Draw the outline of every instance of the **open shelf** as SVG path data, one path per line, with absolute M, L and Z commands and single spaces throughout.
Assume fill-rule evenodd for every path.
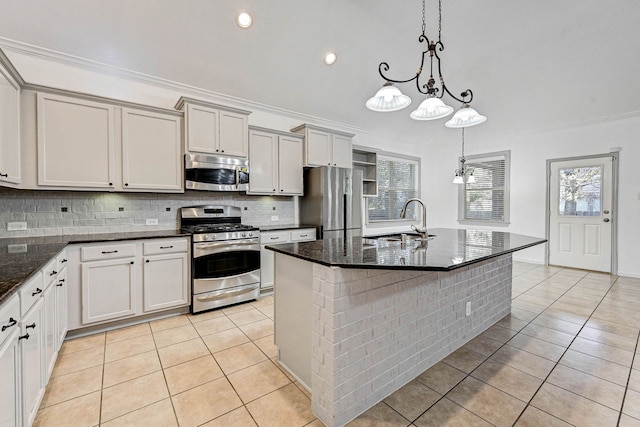
M 352 157 L 353 169 L 363 171 L 363 197 L 377 197 L 378 193 L 377 188 L 377 153 L 373 151 L 370 151 L 364 147 L 354 147 Z

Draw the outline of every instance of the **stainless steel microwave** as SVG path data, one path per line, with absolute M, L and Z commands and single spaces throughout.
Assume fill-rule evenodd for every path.
M 214 156 L 187 154 L 185 156 L 185 189 L 217 191 L 247 191 L 249 183 L 249 173 L 248 160 L 238 158 Z

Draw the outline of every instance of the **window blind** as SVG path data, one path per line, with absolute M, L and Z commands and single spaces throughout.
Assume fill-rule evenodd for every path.
M 378 197 L 373 197 L 368 199 L 368 217 L 370 222 L 396 220 L 400 219 L 399 214 L 406 200 L 413 197 L 417 197 L 417 184 L 418 166 L 417 162 L 398 158 L 386 157 L 378 156 L 377 171 Z M 414 204 L 412 203 L 408 208 L 406 218 L 414 218 Z
M 466 167 L 474 172 L 475 183 L 464 183 L 463 188 L 463 196 L 462 200 L 463 206 L 462 220 L 494 222 L 507 222 L 506 214 L 508 207 L 507 201 L 508 183 L 508 156 L 503 155 L 489 157 L 475 156 L 467 158 Z

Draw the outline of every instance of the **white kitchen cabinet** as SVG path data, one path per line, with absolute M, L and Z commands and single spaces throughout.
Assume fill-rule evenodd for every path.
M 141 110 L 122 108 L 122 184 L 125 190 L 163 190 L 179 192 L 183 190 L 181 128 L 180 117 Z
M 58 273 L 56 281 L 54 285 L 55 289 L 56 309 L 56 349 L 59 350 L 66 336 L 68 328 L 68 302 L 67 298 L 68 294 L 67 290 L 68 286 L 66 282 L 67 274 L 66 268 L 59 273 Z
M 304 135 L 304 166 L 331 166 L 347 168 L 352 168 L 352 142 L 353 134 L 346 133 L 307 124 L 303 124 L 290 131 Z
M 189 267 L 188 244 L 185 238 L 180 240 L 154 241 L 142 243 L 144 247 L 143 288 L 143 299 L 144 303 L 143 310 L 147 312 L 187 305 L 189 301 Z
M 135 260 L 131 256 L 100 261 L 82 262 L 82 324 L 88 324 L 132 316 L 136 313 L 136 287 Z M 112 250 L 105 248 L 106 251 Z
M 20 383 L 21 379 L 20 362 L 19 343 L 18 338 L 19 334 L 19 330 L 16 325 L 8 331 L 5 341 L 0 341 L 0 378 L 3 378 L 0 382 L 0 427 L 14 427 L 20 425 L 20 416 L 21 412 L 20 403 Z
M 113 188 L 116 175 L 115 136 L 115 106 L 82 99 L 44 93 L 37 93 L 37 129 L 38 185 L 42 186 L 106 188 Z
M 45 382 L 48 380 L 53 370 L 57 356 L 57 342 L 56 319 L 56 299 L 55 286 L 49 284 L 46 288 L 43 294 L 43 338 L 44 360 L 44 370 Z
M 30 309 L 27 313 L 22 316 L 20 323 L 20 334 L 19 338 L 20 344 L 21 372 L 22 417 L 23 425 L 28 426 L 32 425 L 44 393 L 45 385 L 45 361 L 43 313 L 43 299 L 38 297 L 38 300 Z
M 37 96 L 37 152 L 38 174 L 37 184 L 40 188 L 51 187 L 123 191 L 183 192 L 181 119 L 177 113 L 152 111 L 123 107 L 113 104 L 86 99 L 39 92 Z
M 301 229 L 286 229 L 274 231 L 261 231 L 260 239 L 261 247 L 260 260 L 261 258 L 261 291 L 269 290 L 273 288 L 274 284 L 274 252 L 266 248 L 266 245 L 275 244 L 295 242 L 310 241 L 316 240 L 316 232 L 315 228 L 303 228 Z
M 184 111 L 185 121 L 185 129 L 186 151 L 190 153 L 203 153 L 246 158 L 248 151 L 248 116 L 251 112 L 183 97 L 177 102 L 176 109 Z
M 302 137 L 293 134 L 255 127 L 251 127 L 249 133 L 249 156 L 251 176 L 248 194 L 303 195 Z
M 20 125 L 20 86 L 13 78 L 5 67 L 0 62 L 0 183 L 21 184 Z

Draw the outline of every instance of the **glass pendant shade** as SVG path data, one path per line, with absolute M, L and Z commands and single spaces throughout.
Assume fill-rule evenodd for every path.
M 375 96 L 369 99 L 366 103 L 366 107 L 372 111 L 383 112 L 388 112 L 401 110 L 411 104 L 411 98 L 405 95 L 398 89 L 389 82 L 387 82 L 376 94 Z
M 419 107 L 410 114 L 410 117 L 415 120 L 432 120 L 442 118 L 448 116 L 453 112 L 453 108 L 447 105 L 440 99 L 431 95 L 426 98 L 419 106 Z
M 451 128 L 461 128 L 473 126 L 480 124 L 485 122 L 487 118 L 481 115 L 474 109 L 465 104 L 461 109 L 457 111 L 451 119 L 445 123 L 445 126 Z
M 473 173 L 470 173 L 467 177 L 467 183 L 475 183 L 476 181 L 475 177 L 474 177 Z
M 456 184 L 463 184 L 464 182 L 462 178 L 463 177 L 458 174 L 460 173 L 456 173 L 455 178 L 454 176 L 453 183 Z

